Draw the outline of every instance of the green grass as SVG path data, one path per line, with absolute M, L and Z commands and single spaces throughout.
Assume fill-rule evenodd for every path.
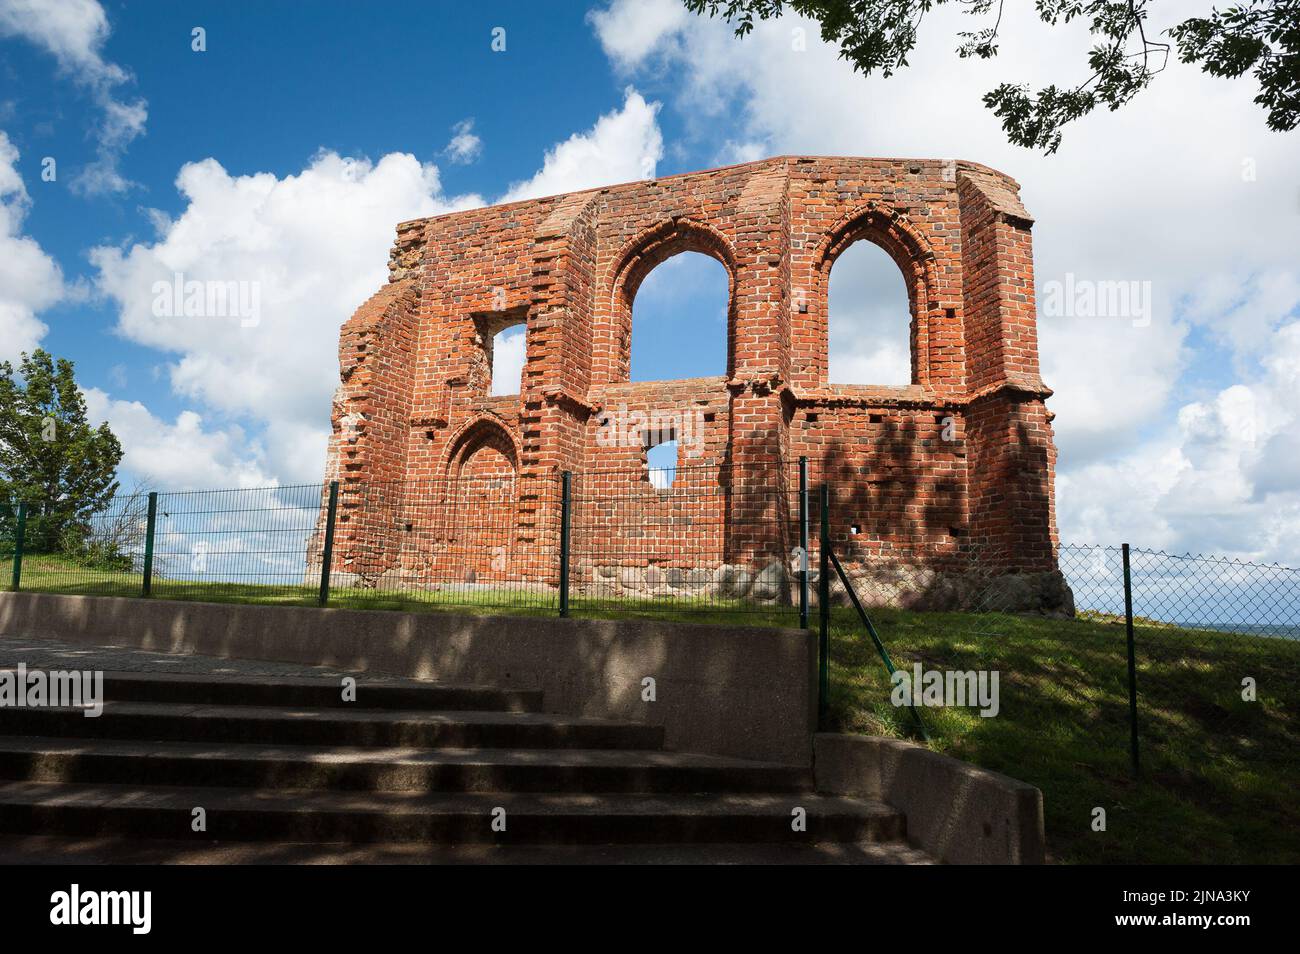
M 331 592 L 329 605 L 334 608 L 397 610 L 408 612 L 434 611 L 491 614 L 554 615 L 556 598 L 540 593 L 454 589 L 416 593 L 335 586 Z M 21 590 L 83 595 L 141 597 L 142 593 L 141 573 L 109 571 L 81 566 L 61 556 L 50 554 L 25 554 L 22 565 Z M 150 594 L 156 599 L 266 605 L 315 606 L 318 600 L 317 586 L 291 584 L 277 585 L 174 579 L 154 575 Z
M 1043 791 L 1049 850 L 1057 860 L 1082 863 L 1293 863 L 1300 859 L 1300 776 L 1296 759 L 1300 749 L 1300 644 L 1294 641 L 1173 628 L 1151 623 L 1135 626 L 1142 776 L 1135 782 L 1130 768 L 1126 646 L 1124 624 L 1098 619 L 1050 620 L 1041 617 L 876 610 L 872 618 L 899 668 L 921 662 L 927 669 L 998 670 L 1001 708 L 997 718 L 981 718 L 975 709 L 922 709 L 933 748 L 1032 783 Z M 850 612 L 836 611 L 833 618 L 830 673 L 833 729 L 904 736 L 910 729 L 910 714 L 889 704 L 887 678 L 873 644 Z M 1241 701 L 1241 679 L 1247 675 L 1257 680 L 1258 702 Z M 1106 809 L 1107 831 L 1092 831 L 1092 811 Z
M 557 594 L 506 588 L 480 590 L 451 583 L 442 589 L 425 591 L 367 589 L 335 585 L 330 592 L 329 607 L 334 608 L 420 612 L 449 612 L 482 615 L 526 615 L 555 616 L 559 610 Z M 679 599 L 633 604 L 619 600 L 575 597 L 571 602 L 572 615 L 615 619 L 630 618 L 671 619 L 702 623 L 746 623 L 756 625 L 797 626 L 797 611 L 790 609 L 766 609 L 738 600 L 699 599 L 695 601 Z M 86 567 L 54 554 L 25 554 L 22 565 L 21 586 L 23 590 L 84 595 L 140 597 L 142 593 L 141 575 L 137 572 L 113 572 Z M 154 575 L 150 594 L 157 599 L 280 605 L 315 606 L 318 600 L 318 586 L 217 582 L 170 579 Z M 9 583 L 7 574 L 0 585 Z
M 1049 853 L 1058 861 L 1073 863 L 1293 863 L 1300 859 L 1300 642 L 1179 628 L 1143 620 L 1136 626 L 1142 775 L 1135 781 L 1130 770 L 1125 634 L 1123 622 L 1097 615 L 1069 620 L 997 614 L 940 613 L 876 610 L 871 615 L 897 667 L 999 671 L 1000 711 L 996 718 L 981 718 L 974 709 L 922 709 L 933 748 L 1029 782 L 1043 790 Z M 831 620 L 831 729 L 898 736 L 911 734 L 911 715 L 889 702 L 889 681 L 877 652 L 852 610 L 836 609 Z M 331 594 L 331 607 L 552 615 L 557 603 L 551 594 L 453 590 L 422 593 L 368 591 L 338 587 Z M 606 618 L 655 618 L 704 623 L 795 626 L 798 619 L 791 608 L 756 609 L 739 603 L 625 602 L 574 598 L 573 615 Z M 103 595 L 140 596 L 139 575 L 88 570 L 43 554 L 24 558 L 23 589 Z M 314 606 L 315 588 L 154 580 L 155 598 Z M 1258 702 L 1241 701 L 1241 679 L 1256 679 Z M 1093 810 L 1106 809 L 1107 831 L 1092 831 Z

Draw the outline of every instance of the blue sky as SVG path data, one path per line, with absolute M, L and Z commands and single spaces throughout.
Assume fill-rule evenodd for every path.
M 297 173 L 320 149 L 369 158 L 402 151 L 438 165 L 448 192 L 490 194 L 531 175 L 559 129 L 578 129 L 623 102 L 619 84 L 587 82 L 592 74 L 608 77 L 609 68 L 578 4 L 509 4 L 506 54 L 492 53 L 489 32 L 502 19 L 486 6 L 388 3 L 382 16 L 358 16 L 363 4 L 336 1 L 311 4 L 311 15 L 298 3 L 104 3 L 112 33 L 102 48 L 104 59 L 128 66 L 135 79 L 122 92 L 148 100 L 148 129 L 121 160 L 121 173 L 139 185 L 126 193 L 87 200 L 59 183 L 40 183 L 41 158 L 52 154 L 68 174 L 93 157 L 95 143 L 86 130 L 100 122 L 98 106 L 82 87 L 57 73 L 54 56 L 16 38 L 1 40 L 3 127 L 23 156 L 19 168 L 34 200 L 26 231 L 59 262 L 68 280 L 93 283 L 97 272 L 87 259 L 88 247 L 152 234 L 146 207 L 177 216 L 186 205 L 172 183 L 182 165 L 198 157 L 214 156 L 231 175 Z M 185 407 L 150 370 L 166 357 L 114 334 L 115 309 L 110 301 L 78 300 L 57 305 L 41 315 L 51 329 L 43 343 L 48 350 L 74 359 L 85 382 L 144 401 L 157 413 L 172 415 Z M 473 116 L 475 134 L 495 145 L 470 164 L 448 163 L 440 157 L 456 123 Z M 208 49 L 202 55 L 191 51 L 191 29 L 198 24 L 207 29 Z M 114 386 L 114 367 L 125 366 L 129 388 Z
M 74 360 L 94 412 L 109 420 L 126 445 L 125 471 L 173 488 L 316 480 L 323 466 L 338 326 L 382 282 L 393 226 L 402 218 L 789 153 L 969 158 L 1015 175 L 1032 214 L 1041 306 L 1048 283 L 1126 281 L 1150 291 L 1141 316 L 1040 315 L 1040 342 L 1060 451 L 1058 492 L 1062 537 L 1082 542 L 1119 542 L 1300 563 L 1300 420 L 1292 397 L 1300 387 L 1300 150 L 1296 135 L 1268 133 L 1247 81 L 1223 82 L 1176 63 L 1128 108 L 1075 124 L 1053 158 L 1010 146 L 978 96 L 1003 79 L 1036 83 L 1076 80 L 1087 35 L 1044 29 L 1026 8 L 1008 11 L 1002 57 L 988 64 L 956 60 L 954 35 L 971 26 L 955 8 L 929 17 L 912 68 L 889 80 L 860 78 L 819 41 L 814 26 L 787 16 L 739 42 L 725 25 L 689 16 L 675 0 L 458 4 L 329 2 L 195 3 L 0 0 L 0 358 L 37 345 Z M 723 372 L 725 283 L 715 262 L 683 255 L 650 274 L 636 299 L 633 377 L 650 379 Z M 832 374 L 841 380 L 889 384 L 905 341 L 900 282 L 869 246 L 851 250 L 832 273 Z M 257 280 L 266 291 L 259 324 L 185 324 L 150 313 L 150 284 L 177 269 L 197 278 Z M 206 52 L 191 50 L 192 28 L 206 30 Z M 57 180 L 42 181 L 44 158 L 57 160 Z M 496 27 L 505 29 L 505 51 L 491 48 Z
M 378 157 L 398 151 L 437 165 L 445 192 L 491 196 L 530 177 L 564 130 L 579 129 L 622 105 L 626 95 L 578 3 L 484 5 L 474 8 L 413 2 L 387 4 L 384 17 L 358 16 L 358 2 L 313 3 L 309 17 L 295 3 L 102 3 L 112 31 L 100 49 L 106 61 L 128 65 L 134 79 L 121 87 L 122 98 L 148 101 L 148 128 L 118 164 L 130 189 L 89 199 L 62 184 L 77 167 L 93 160 L 97 143 L 87 131 L 101 122 L 100 108 L 88 91 L 59 70 L 51 53 L 14 37 L 0 42 L 5 74 L 4 128 L 23 158 L 18 168 L 30 188 L 34 207 L 25 230 L 58 262 L 68 283 L 92 290 L 98 273 L 86 254 L 92 245 L 128 243 L 151 236 L 155 211 L 178 218 L 187 203 L 173 185 L 178 169 L 198 157 L 214 157 L 230 175 L 293 175 L 322 150 L 353 157 Z M 169 357 L 118 334 L 114 301 L 83 293 L 47 309 L 40 316 L 50 328 L 41 346 L 75 360 L 82 383 L 145 403 L 154 414 L 171 417 L 188 407 L 160 369 Z M 726 281 L 719 265 L 700 255 L 678 258 L 652 278 L 639 302 L 637 321 L 686 330 L 700 317 L 719 324 L 725 311 Z M 720 374 L 725 370 L 724 330 L 688 351 L 672 346 L 673 335 L 640 335 L 636 341 L 633 378 L 641 380 Z M 676 147 L 657 162 L 659 175 L 707 167 L 713 143 L 695 143 L 676 115 L 660 114 L 659 128 Z M 468 121 L 483 147 L 471 162 L 452 161 L 446 149 L 457 125 Z M 52 184 L 39 181 L 44 157 L 55 156 L 64 174 Z M 492 30 L 505 24 L 506 51 L 492 50 Z M 194 26 L 206 30 L 207 50 L 191 50 Z

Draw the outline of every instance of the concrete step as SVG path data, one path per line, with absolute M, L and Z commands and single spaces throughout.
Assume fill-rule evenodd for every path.
M 347 791 L 596 793 L 743 792 L 789 793 L 812 790 L 811 771 L 794 767 L 701 755 L 641 750 L 529 749 L 458 749 L 372 748 L 212 743 L 0 737 L 0 779 L 41 782 L 106 783 L 141 782 L 156 786 L 206 786 L 343 790 Z
M 757 864 L 804 865 L 872 865 L 935 864 L 933 857 L 902 842 L 822 842 L 806 844 L 577 845 L 552 846 L 480 844 L 467 845 L 310 843 L 294 842 L 204 842 L 100 836 L 0 835 L 0 865 L 81 864 L 302 864 L 325 865 L 354 864 L 518 865 Z
M 663 743 L 663 727 L 538 713 L 462 711 L 441 711 L 268 707 L 141 702 L 106 702 L 100 717 L 90 718 L 79 708 L 0 708 L 0 734 L 91 739 L 109 738 L 164 741 L 237 742 L 295 745 L 406 747 L 507 748 L 658 749 Z
M 758 843 L 885 842 L 905 839 L 905 821 L 899 813 L 879 802 L 801 794 L 618 795 L 546 795 L 509 793 L 437 794 L 188 788 L 0 782 L 0 833 L 143 837 L 198 841 L 250 841 L 539 845 Z M 193 808 L 205 809 L 207 832 L 192 833 Z M 495 809 L 505 810 L 506 832 L 492 831 Z M 791 827 L 797 808 L 806 812 L 806 831 L 798 832 Z
M 540 690 L 519 690 L 474 686 L 452 686 L 398 678 L 357 675 L 356 701 L 344 702 L 341 678 L 238 675 L 234 676 L 148 672 L 104 672 L 104 693 L 106 700 L 119 701 L 185 703 L 211 705 L 240 705 L 354 709 L 358 708 L 436 711 L 479 711 L 540 712 L 543 695 Z

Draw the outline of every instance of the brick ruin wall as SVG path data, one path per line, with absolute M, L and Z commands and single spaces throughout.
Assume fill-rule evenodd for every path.
M 923 575 L 968 565 L 1049 581 L 1020 602 L 1061 604 L 1053 494 L 1055 452 L 1037 350 L 1030 219 L 1012 178 L 963 161 L 782 157 L 747 164 L 432 217 L 399 224 L 386 284 L 342 327 L 327 476 L 342 484 L 333 571 L 368 585 L 428 579 L 555 584 L 560 471 L 572 471 L 582 508 L 575 513 L 576 582 L 606 583 L 619 590 L 727 588 L 727 567 L 761 578 L 765 567 L 789 565 L 796 483 L 792 460 L 807 455 L 813 483 L 831 483 L 831 537 L 860 573 L 900 567 Z M 647 273 L 683 250 L 705 253 L 720 262 L 729 276 L 727 368 L 720 377 L 664 382 L 629 382 L 633 298 Z M 912 384 L 892 387 L 828 384 L 827 295 L 831 267 L 840 253 L 859 239 L 877 243 L 899 265 L 911 307 Z M 644 472 L 647 441 L 610 439 L 610 426 L 657 419 L 695 429 L 689 458 L 671 495 L 655 489 Z M 515 324 L 526 325 L 526 358 L 517 395 L 490 396 L 493 335 Z

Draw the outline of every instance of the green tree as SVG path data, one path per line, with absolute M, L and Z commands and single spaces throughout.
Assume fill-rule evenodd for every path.
M 1052 84 L 1036 91 L 1023 84 L 1003 83 L 984 95 L 984 104 L 998 116 L 1011 143 L 1053 153 L 1061 146 L 1062 127 L 1102 106 L 1114 111 L 1130 101 L 1164 69 L 1172 46 L 1148 36 L 1147 22 L 1152 0 L 1035 0 L 1037 15 L 1049 27 L 1084 19 L 1096 41 L 1086 55 L 1089 75 L 1077 85 L 1063 88 Z M 840 46 L 840 55 L 866 76 L 878 72 L 886 78 L 907 65 L 924 16 L 936 6 L 959 3 L 979 28 L 961 33 L 958 57 L 992 58 L 998 54 L 999 32 L 1005 0 L 684 0 L 686 8 L 698 14 L 723 17 L 742 38 L 753 29 L 754 21 L 779 17 L 785 9 L 820 22 L 822 40 Z M 1289 132 L 1300 122 L 1300 0 L 1246 0 L 1221 10 L 1212 7 L 1205 16 L 1187 18 L 1167 31 L 1183 62 L 1200 64 L 1204 72 L 1216 77 L 1239 77 L 1250 71 L 1259 87 L 1254 101 L 1265 109 L 1270 129 Z
M 122 447 L 105 422 L 94 428 L 87 424 L 85 398 L 75 383 L 73 363 L 38 349 L 31 355 L 22 354 L 17 380 L 10 362 L 0 362 L 0 503 L 0 520 L 11 523 L 19 501 L 28 503 L 28 545 L 34 550 L 51 550 L 69 545 L 70 537 L 87 535 L 90 517 L 107 509 L 119 486 L 114 474 L 122 456 Z

